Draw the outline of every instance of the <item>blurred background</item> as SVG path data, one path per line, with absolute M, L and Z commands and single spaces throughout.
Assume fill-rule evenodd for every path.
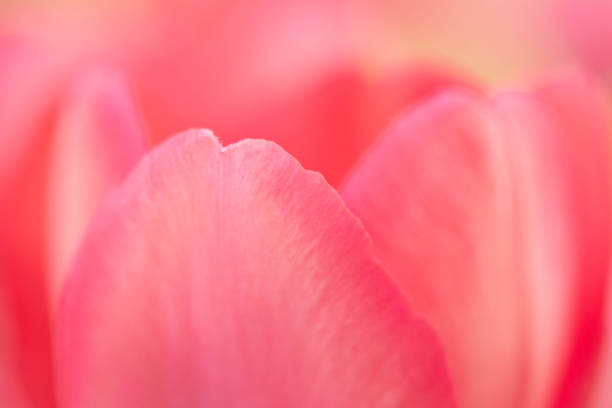
M 155 143 L 185 128 L 210 127 L 225 144 L 252 136 L 276 141 L 309 168 L 321 171 L 336 186 L 359 156 L 395 115 L 418 99 L 452 83 L 482 89 L 521 82 L 565 66 L 579 66 L 606 81 L 612 65 L 612 3 L 605 0 L 380 0 L 271 0 L 249 1 L 178 0 L 84 1 L 0 0 L 0 34 L 3 77 L 6 89 L 14 78 L 24 78 L 24 69 L 30 79 L 22 95 L 21 106 L 43 105 L 59 97 L 80 74 L 104 67 L 119 71 L 129 85 L 151 140 Z
M 55 113 L 65 105 L 77 80 L 96 71 L 113 70 L 128 86 L 149 138 L 154 144 L 177 132 L 198 126 L 212 129 L 224 144 L 249 137 L 274 140 L 286 149 L 307 168 L 321 171 L 330 183 L 337 186 L 363 152 L 397 114 L 417 100 L 451 84 L 483 89 L 522 82 L 563 66 L 580 66 L 606 81 L 612 65 L 612 2 L 605 0 L 308 0 L 217 1 L 213 0 L 135 0 L 116 2 L 96 0 L 0 0 L 0 88 L 13 97 L 0 102 L 0 120 L 4 125 L 0 135 L 4 148 L 0 155 L 0 174 L 6 174 L 12 163 L 47 149 L 57 124 Z M 30 169 L 32 159 L 20 171 L 40 184 L 45 168 Z M 22 193 L 33 197 L 44 193 L 38 192 Z M 34 185 L 32 180 L 17 185 Z
M 189 127 L 211 128 L 225 144 L 250 137 L 274 140 L 299 159 L 305 167 L 321 171 L 332 184 L 337 186 L 352 165 L 395 115 L 417 100 L 453 83 L 481 89 L 519 83 L 565 66 L 579 66 L 606 81 L 612 66 L 612 4 L 606 0 L 381 0 L 264 0 L 256 1 L 174 0 L 136 0 L 117 2 L 94 0 L 0 0 L 1 86 L 8 90 L 16 78 L 29 79 L 17 93 L 23 100 L 6 104 L 3 121 L 18 125 L 31 116 L 20 117 L 10 111 L 16 106 L 29 106 L 38 113 L 62 98 L 78 77 L 94 70 L 115 69 L 129 86 L 153 144 Z M 18 140 L 5 150 L 18 150 L 28 136 L 10 137 Z M 9 159 L 19 155 L 6 153 Z
M 176 15 L 191 9 L 189 16 L 194 24 L 202 25 L 200 34 L 205 35 L 211 23 L 228 27 L 258 22 L 259 37 L 271 36 L 266 39 L 280 46 L 289 37 L 296 53 L 303 53 L 304 59 L 316 50 L 310 48 L 324 48 L 341 45 L 361 62 L 363 69 L 384 69 L 410 59 L 452 65 L 492 82 L 529 75 L 552 63 L 566 63 L 574 59 L 581 50 L 576 48 L 576 27 L 590 11 L 588 23 L 583 25 L 584 30 L 601 30 L 600 35 L 607 27 L 610 15 L 600 12 L 611 7 L 606 0 L 457 0 L 394 0 L 372 1 L 361 0 L 269 1 L 250 2 L 240 1 L 225 2 L 180 0 L 171 2 L 136 0 L 120 2 L 110 2 L 98 0 L 0 0 L 4 20 L 14 18 L 27 7 L 34 8 L 40 13 L 45 9 L 46 17 L 62 21 L 61 25 L 68 25 L 91 24 L 93 19 L 100 23 L 131 14 L 138 15 L 164 13 Z M 304 38 L 295 44 L 297 33 Z M 241 47 L 243 43 L 238 42 L 230 45 Z M 253 38 L 241 38 L 246 42 Z M 93 27 L 85 26 L 87 32 Z

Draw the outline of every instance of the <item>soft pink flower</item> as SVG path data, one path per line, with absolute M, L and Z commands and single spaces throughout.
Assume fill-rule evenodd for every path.
M 608 107 L 596 84 L 576 73 L 557 74 L 529 90 L 484 92 L 441 69 L 416 64 L 386 72 L 365 72 L 355 56 L 346 19 L 335 20 L 352 9 L 343 1 L 232 3 L 179 0 L 175 4 L 138 2 L 122 11 L 68 7 L 62 16 L 41 8 L 7 13 L 0 27 L 0 142 L 0 313 L 0 405 L 14 407 L 170 406 L 477 407 L 608 406 L 612 401 L 612 323 L 610 263 L 611 154 Z M 223 144 L 208 130 L 177 131 L 203 126 L 213 129 Z
M 389 119 L 402 108 L 456 82 L 450 75 L 428 67 L 412 67 L 382 76 L 363 74 L 350 60 L 334 51 L 318 49 L 326 59 L 305 70 L 304 64 L 276 62 L 273 70 L 268 62 L 260 69 L 243 70 L 248 61 L 261 63 L 258 50 L 272 58 L 276 45 L 264 35 L 253 48 L 226 52 L 226 43 L 249 44 L 245 39 L 255 34 L 257 16 L 286 12 L 292 18 L 304 18 L 297 10 L 281 9 L 272 12 L 257 8 L 243 16 L 220 5 L 215 11 L 220 19 L 239 19 L 241 30 L 231 31 L 219 24 L 217 36 L 204 36 L 198 17 L 189 25 L 182 24 L 191 9 L 187 5 L 170 15 L 165 7 L 149 9 L 145 17 L 128 14 L 93 18 L 89 15 L 50 16 L 37 10 L 17 12 L 4 22 L 0 45 L 2 59 L 0 83 L 7 97 L 0 101 L 0 139 L 3 143 L 0 194 L 7 198 L 0 203 L 0 284 L 2 308 L 2 331 L 0 375 L 6 388 L 0 388 L 0 404 L 10 406 L 56 406 L 51 342 L 56 332 L 58 304 L 66 272 L 91 215 L 107 192 L 117 186 L 152 142 L 160 141 L 175 130 L 200 124 L 212 126 L 229 142 L 248 137 L 270 138 L 283 146 L 309 167 L 321 171 L 336 185 Z M 410 386 L 396 397 L 400 400 L 417 397 L 410 387 L 433 387 L 432 402 L 452 399 L 439 346 L 429 333 L 424 339 L 401 351 L 410 362 L 415 349 L 431 351 L 431 364 L 426 356 L 418 372 L 424 379 L 406 380 Z M 427 333 L 426 326 L 402 311 L 407 326 Z M 361 381 L 360 370 L 346 372 Z M 354 294 L 346 293 L 347 301 L 356 302 Z M 287 44 L 275 57 L 286 56 Z M 197 39 L 215 39 L 202 46 Z M 388 382 L 381 381 L 380 389 L 392 387 Z M 401 364 L 389 371 L 393 377 Z M 428 379 L 427 371 L 439 373 Z M 269 76 L 273 72 L 286 77 Z

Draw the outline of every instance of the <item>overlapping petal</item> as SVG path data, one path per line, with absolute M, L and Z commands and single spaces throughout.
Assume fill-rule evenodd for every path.
M 50 334 L 45 311 L 46 303 L 45 277 L 43 271 L 44 259 L 40 255 L 44 247 L 44 223 L 40 203 L 44 201 L 44 181 L 43 176 L 47 162 L 46 157 L 49 141 L 48 135 L 55 96 L 57 73 L 55 59 L 39 48 L 15 38 L 2 36 L 0 40 L 0 86 L 3 96 L 0 101 L 0 142 L 2 146 L 0 157 L 0 304 L 0 357 L 0 372 L 2 385 L 0 389 L 0 405 L 20 407 L 52 407 L 52 386 L 50 348 Z
M 341 190 L 348 207 L 360 218 L 371 235 L 378 254 L 391 275 L 407 296 L 417 313 L 428 317 L 439 331 L 449 358 L 449 363 L 461 402 L 466 406 L 515 406 L 523 391 L 521 381 L 525 364 L 524 326 L 520 292 L 519 266 L 514 251 L 516 245 L 512 219 L 511 178 L 502 140 L 503 131 L 490 116 L 490 109 L 475 96 L 451 93 L 442 95 L 399 120 L 357 167 Z
M 63 283 L 63 277 L 93 212 L 106 193 L 121 182 L 149 146 L 140 118 L 125 82 L 119 73 L 109 68 L 93 67 L 84 71 L 67 93 L 58 116 L 52 144 L 48 180 L 48 235 L 47 242 L 51 297 L 52 308 Z
M 598 408 L 605 408 L 612 405 L 612 389 L 609 387 L 612 382 L 612 279 L 608 278 L 608 283 L 606 295 L 606 305 L 603 318 L 604 328 L 604 336 L 602 346 L 597 356 L 597 360 L 592 370 L 589 374 L 589 378 L 592 379 L 586 400 L 589 407 Z
M 579 404 L 584 398 L 582 381 L 593 361 L 600 342 L 602 296 L 609 260 L 610 151 L 602 98 L 584 79 L 568 76 L 529 92 L 505 93 L 490 99 L 467 94 L 446 94 L 400 119 L 365 157 L 342 189 L 347 204 L 362 220 L 372 236 L 378 255 L 414 306 L 416 313 L 428 317 L 438 329 L 449 356 L 449 364 L 462 403 L 467 406 L 547 406 L 553 404 Z
M 0 137 L 5 147 L 0 178 L 0 225 L 0 294 L 2 334 L 0 368 L 4 380 L 0 395 L 1 405 L 20 407 L 54 407 L 51 349 L 51 324 L 49 320 L 50 290 L 49 262 L 57 263 L 54 272 L 60 274 L 59 262 L 67 262 L 68 253 L 47 250 L 62 245 L 75 245 L 78 223 L 82 229 L 87 221 L 84 216 L 74 225 L 76 211 L 60 211 L 72 205 L 82 210 L 97 203 L 111 178 L 118 178 L 129 160 L 136 161 L 135 147 L 125 135 L 130 132 L 127 116 L 131 115 L 123 91 L 107 82 L 96 89 L 91 79 L 82 79 L 70 101 L 63 101 L 60 96 L 67 81 L 68 68 L 64 61 L 33 43 L 20 38 L 2 37 L 2 71 L 0 78 L 5 96 L 2 100 Z M 92 150 L 80 150 L 76 156 L 70 155 L 69 148 L 83 148 L 82 140 L 99 142 Z M 67 194 L 60 197 L 55 187 L 66 187 L 70 180 L 76 181 L 62 192 Z M 99 171 L 94 179 L 85 177 L 94 173 L 86 171 L 97 166 Z M 50 200 L 54 203 L 51 215 L 49 209 Z M 50 158 L 53 145 L 54 159 Z M 103 172 L 108 180 L 100 178 Z
M 370 240 L 321 176 L 304 170 L 294 159 L 270 142 L 248 140 L 223 149 L 208 131 L 192 131 L 174 137 L 150 153 L 99 211 L 67 281 L 59 316 L 58 359 L 60 402 L 66 407 L 97 406 L 327 406 L 332 407 L 407 406 L 453 406 L 453 400 L 441 350 L 429 326 L 411 315 L 402 297 L 371 257 Z
M 515 147 L 518 193 L 521 203 L 522 224 L 530 226 L 522 235 L 526 268 L 526 287 L 530 304 L 532 360 L 530 402 L 536 406 L 548 403 L 569 406 L 583 406 L 588 390 L 590 374 L 601 343 L 605 290 L 610 260 L 610 198 L 611 182 L 609 126 L 609 110 L 602 91 L 586 78 L 576 73 L 566 72 L 550 79 L 530 92 L 498 95 L 496 102 L 504 114 L 514 125 L 512 141 Z

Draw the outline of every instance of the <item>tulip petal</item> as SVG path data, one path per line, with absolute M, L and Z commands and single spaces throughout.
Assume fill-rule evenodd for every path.
M 0 151 L 0 187 L 4 186 L 15 174 L 19 169 L 19 163 L 28 153 L 38 135 L 37 125 L 44 120 L 44 114 L 53 97 L 56 62 L 54 58 L 40 48 L 21 38 L 0 34 L 0 87 L 4 96 L 0 101 L 0 141 L 3 147 Z
M 441 350 L 430 327 L 410 314 L 402 297 L 372 259 L 370 243 L 362 228 L 319 174 L 305 171 L 297 162 L 273 143 L 249 140 L 222 149 L 209 131 L 191 131 L 172 138 L 146 156 L 121 188 L 114 193 L 97 214 L 66 283 L 59 314 L 57 351 L 60 401 L 64 407 L 101 406 L 125 407 L 130 406 L 267 406 L 342 407 L 399 406 L 453 406 L 452 394 Z
M 341 191 L 348 206 L 363 222 L 373 239 L 376 252 L 413 305 L 416 313 L 427 317 L 438 330 L 448 355 L 451 374 L 457 385 L 458 400 L 466 406 L 544 406 L 576 400 L 579 380 L 593 358 L 601 332 L 597 324 L 608 261 L 609 229 L 609 148 L 600 101 L 584 80 L 564 78 L 530 92 L 501 94 L 490 100 L 466 94 L 446 94 L 400 119 L 356 168 Z
M 609 274 L 608 278 L 606 310 L 604 316 L 604 338 L 601 350 L 598 356 L 598 361 L 593 371 L 593 377 L 592 386 L 589 390 L 586 406 L 593 408 L 607 408 L 612 406 L 612 389 L 609 384 L 612 384 L 612 281 Z
M 0 339 L 0 407 L 53 407 L 53 389 L 51 372 L 50 335 L 46 310 L 46 294 L 43 253 L 44 217 L 40 204 L 44 202 L 44 174 L 47 163 L 46 156 L 58 70 L 57 61 L 44 50 L 20 38 L 0 34 L 0 87 L 3 96 L 0 101 L 0 209 Z
M 0 35 L 0 87 L 4 96 L 0 101 L 0 174 L 0 224 L 2 228 L 0 235 L 0 264 L 5 264 L 2 269 L 8 270 L 8 262 L 19 266 L 20 272 L 37 271 L 42 268 L 42 257 L 31 255 L 42 253 L 44 226 L 41 204 L 44 200 L 44 174 L 46 170 L 48 150 L 59 76 L 58 61 L 45 50 L 22 38 Z M 34 279 L 41 279 L 37 275 Z
M 526 268 L 526 287 L 530 304 L 532 362 L 530 403 L 534 406 L 583 406 L 588 390 L 590 374 L 602 340 L 602 316 L 606 283 L 610 260 L 610 231 L 611 181 L 609 127 L 609 111 L 601 90 L 580 74 L 567 72 L 550 79 L 530 92 L 498 95 L 496 103 L 515 126 L 513 139 L 517 166 L 516 174 L 523 225 L 529 225 L 522 235 Z
M 125 83 L 118 72 L 107 68 L 95 68 L 82 73 L 65 99 L 55 132 L 51 153 L 48 195 L 49 201 L 48 256 L 51 292 L 50 300 L 53 308 L 62 283 L 65 271 L 92 214 L 106 192 L 119 184 L 146 150 L 147 143 L 145 134 Z
M 448 356 L 451 375 L 457 387 L 458 398 L 464 406 L 513 406 L 513 395 L 521 394 L 520 369 L 524 363 L 522 309 L 517 293 L 521 287 L 513 254 L 512 215 L 510 174 L 500 138 L 502 130 L 488 116 L 488 109 L 476 96 L 458 93 L 446 93 L 399 118 L 356 168 L 341 190 L 348 207 L 361 219 L 372 237 L 377 254 L 413 306 L 416 314 L 426 316 L 438 330 Z

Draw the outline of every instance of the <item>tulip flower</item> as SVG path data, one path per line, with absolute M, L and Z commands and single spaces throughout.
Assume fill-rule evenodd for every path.
M 38 8 L 10 13 L 0 24 L 0 137 L 4 150 L 0 151 L 0 273 L 0 407 L 252 406 L 393 407 L 608 407 L 612 402 L 612 291 L 610 283 L 610 139 L 608 106 L 597 84 L 576 73 L 553 75 L 530 89 L 490 92 L 443 69 L 417 63 L 382 72 L 364 70 L 350 43 L 354 28 L 333 18 L 348 12 L 345 4 L 319 1 L 231 5 L 181 0 L 173 6 L 135 2 L 123 11 L 98 9 L 84 13 L 73 5 L 60 17 Z
M 108 191 L 116 187 L 152 143 L 171 135 L 163 132 L 209 121 L 230 141 L 248 137 L 273 139 L 313 168 L 317 168 L 336 184 L 389 119 L 401 108 L 458 81 L 440 70 L 415 67 L 383 77 L 366 76 L 348 61 L 322 66 L 305 76 L 298 71 L 283 93 L 254 92 L 240 102 L 223 102 L 221 97 L 237 74 L 220 75 L 231 61 L 221 60 L 214 72 L 203 76 L 210 55 L 223 57 L 222 37 L 208 47 L 198 48 L 192 39 L 184 52 L 177 53 L 176 46 L 194 34 L 182 32 L 173 18 L 155 16 L 111 32 L 104 21 L 76 25 L 84 31 L 69 36 L 76 19 L 65 27 L 37 16 L 31 26 L 28 14 L 10 20 L 3 31 L 1 87 L 9 97 L 0 102 L 1 138 L 4 144 L 0 184 L 3 200 L 0 204 L 0 220 L 4 228 L 0 236 L 0 285 L 2 292 L 2 334 L 0 371 L 7 387 L 0 392 L 0 404 L 10 406 L 56 406 L 54 358 L 51 347 L 56 331 L 57 314 L 65 277 L 92 214 Z M 156 44 L 160 37 L 172 32 L 170 45 Z M 441 355 L 438 344 L 433 340 L 424 345 Z M 129 32 L 134 25 L 143 31 L 136 36 Z M 451 395 L 442 380 L 443 395 Z M 436 358 L 433 365 L 444 366 Z
M 294 405 L 439 406 L 450 402 L 450 391 L 434 379 L 447 378 L 441 361 L 408 361 L 399 369 L 387 360 L 389 351 L 422 350 L 423 344 L 376 346 L 343 342 L 370 338 L 354 325 L 361 320 L 370 331 L 389 310 L 370 321 L 359 315 L 362 306 L 344 306 L 342 294 L 386 308 L 396 295 L 376 296 L 378 285 L 365 278 L 377 276 L 389 284 L 384 273 L 367 270 L 355 288 L 347 271 L 358 271 L 364 260 L 345 265 L 344 256 L 354 260 L 353 229 L 335 224 L 344 217 L 328 206 L 334 202 L 349 220 L 355 221 L 323 179 L 307 172 L 272 143 L 249 140 L 224 148 L 209 133 L 194 131 L 174 137 L 148 155 L 121 188 L 112 194 L 95 218 L 67 280 L 57 326 L 59 401 L 67 406 L 111 405 L 115 406 L 180 404 L 189 405 Z M 581 406 L 607 393 L 592 386 L 600 381 L 596 366 L 605 364 L 604 311 L 609 254 L 609 149 L 605 105 L 586 80 L 569 76 L 540 85 L 529 91 L 497 93 L 489 97 L 465 91 L 446 92 L 403 114 L 355 169 L 342 189 L 344 200 L 371 233 L 376 253 L 417 314 L 430 320 L 440 336 L 460 406 Z M 337 317 L 340 310 L 351 314 L 338 316 L 343 335 L 329 334 L 330 324 L 316 319 Z M 328 379 L 321 370 L 327 361 L 340 361 Z M 370 378 L 362 394 L 352 387 L 358 379 Z M 412 329 L 397 336 L 406 339 L 424 339 Z M 398 383 L 392 374 L 398 369 L 402 380 L 419 379 L 419 383 Z M 335 276 L 333 270 L 342 273 L 339 286 L 324 280 Z M 396 321 L 386 329 L 395 334 L 405 326 Z M 312 347 L 322 354 L 309 366 Z M 368 353 L 383 349 L 386 354 L 370 357 Z M 325 262 L 332 262 L 330 272 L 323 272 Z M 356 352 L 343 361 L 347 348 Z M 437 342 L 425 335 L 427 347 Z M 387 341 L 380 331 L 374 338 Z M 328 247 L 338 239 L 339 249 Z

